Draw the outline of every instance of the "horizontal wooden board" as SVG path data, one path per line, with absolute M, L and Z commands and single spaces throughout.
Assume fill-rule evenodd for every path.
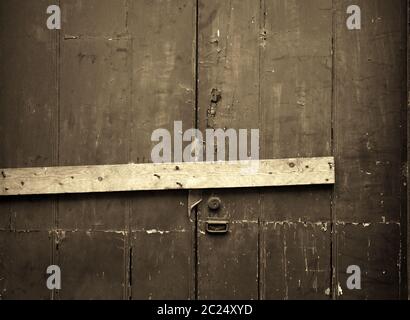
M 18 195 L 82 193 L 132 191 L 155 190 L 188 189 L 229 188 L 324 184 L 334 184 L 334 157 L 322 157 L 320 158 L 308 158 L 222 162 L 171 163 L 163 164 L 136 164 L 114 165 L 59 167 L 4 169 L 0 169 L 0 196 Z

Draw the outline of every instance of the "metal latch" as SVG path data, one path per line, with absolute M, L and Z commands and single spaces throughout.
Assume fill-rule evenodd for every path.
M 229 222 L 225 220 L 210 220 L 206 222 L 206 232 L 210 234 L 226 234 L 229 230 Z

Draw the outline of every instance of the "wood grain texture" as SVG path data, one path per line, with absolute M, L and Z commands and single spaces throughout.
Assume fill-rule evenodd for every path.
M 129 79 L 131 60 L 128 54 L 130 43 L 126 35 L 126 1 L 92 0 L 61 1 L 62 19 L 62 29 L 60 35 L 59 65 L 60 75 L 59 83 L 60 91 L 59 124 L 59 165 L 74 165 L 126 163 L 129 161 L 129 142 L 130 95 L 131 85 Z M 127 229 L 128 200 L 125 195 L 114 196 L 107 194 L 103 196 L 97 195 L 67 195 L 59 199 L 55 247 L 57 258 L 55 262 L 61 266 L 63 276 L 67 281 L 55 298 L 64 299 L 118 299 L 127 298 Z
M 395 299 L 408 297 L 409 248 L 405 233 L 410 229 L 408 201 L 405 197 L 410 134 L 407 139 L 407 155 L 404 136 L 409 120 L 405 88 L 410 93 L 408 67 L 406 85 L 406 15 L 409 10 L 405 0 L 356 0 L 362 11 L 362 30 L 346 30 L 348 0 L 89 0 L 61 1 L 63 30 L 54 32 L 45 27 L 47 0 L 0 0 L 0 169 L 0 210 L 0 299 L 321 299 Z M 241 166 L 205 163 L 161 165 L 150 164 L 151 133 L 160 127 L 172 131 L 174 121 L 183 121 L 183 131 L 194 126 L 203 131 L 210 128 L 261 129 L 261 171 L 254 177 L 241 171 Z M 63 290 L 51 293 L 45 286 L 45 269 L 52 263 L 62 266 Z M 347 290 L 347 266 L 360 265 L 362 272 L 362 290 Z M 230 230 L 224 235 L 211 235 L 205 230 L 208 220 L 228 220 Z M 201 188 L 202 201 L 189 216 L 188 188 Z M 220 210 L 211 210 L 206 202 L 213 196 L 221 199 Z M 311 163 L 312 157 L 324 157 Z
M 260 99 L 261 103 L 262 148 L 263 158 L 308 157 L 331 155 L 332 135 L 332 1 L 326 0 L 294 1 L 280 0 L 262 1 L 263 18 L 261 25 Z M 261 299 L 327 299 L 331 297 L 328 290 L 331 285 L 330 245 L 331 237 L 331 195 L 332 189 L 321 186 L 310 186 L 302 189 L 290 187 L 278 190 L 264 190 L 261 201 L 261 223 L 262 227 L 261 246 L 261 261 L 266 264 L 261 268 Z M 272 257 L 279 257 L 280 263 Z M 276 276 L 272 274 L 274 268 Z
M 220 1 L 215 0 L 201 0 L 198 4 L 198 38 L 198 110 L 200 130 L 224 128 L 243 129 L 259 129 L 259 36 L 260 6 L 259 1 L 245 0 Z M 240 190 L 228 190 L 210 190 L 204 194 L 203 203 L 198 210 L 198 298 L 215 299 L 257 299 L 259 295 L 258 290 L 258 210 L 259 194 L 248 189 Z M 204 233 L 207 220 L 225 216 L 231 221 L 229 235 L 217 237 Z M 219 196 L 223 205 L 222 209 L 216 214 L 208 209 L 206 204 L 210 196 Z M 220 98 L 213 97 L 213 93 L 220 94 Z
M 329 288 L 329 259 L 331 242 L 330 241 L 331 225 L 328 221 L 323 222 L 319 221 L 315 222 L 294 222 L 289 220 L 287 221 L 265 222 L 263 225 L 263 241 L 265 244 L 262 249 L 264 276 L 264 281 L 262 285 L 264 289 L 264 299 L 270 300 L 293 299 L 293 298 L 313 300 L 321 298 L 324 299 L 330 295 L 330 289 L 326 296 L 326 289 Z
M 57 83 L 56 74 L 57 44 L 55 34 L 50 34 L 46 28 L 37 27 L 41 22 L 39 17 L 43 14 L 47 1 L 38 1 L 31 3 L 10 0 L 1 2 L 0 6 L 1 22 L 1 40 L 3 44 L 0 49 L 0 66 L 1 70 L 0 87 L 0 166 L 10 168 L 57 165 L 57 136 L 56 131 L 58 126 L 57 107 Z M 0 210 L 2 218 L 9 222 L 12 226 L 46 230 L 53 225 L 54 205 L 52 201 L 46 201 L 33 197 L 29 199 L 17 199 L 0 203 Z M 8 223 L 0 227 L 9 228 Z M 8 13 L 17 12 L 14 16 Z M 29 207 L 31 202 L 35 205 Z
M 213 128 L 258 128 L 261 134 L 261 157 L 265 159 L 326 156 L 331 154 L 331 123 L 332 61 L 331 54 L 332 24 L 331 1 L 199 1 L 199 94 L 198 109 L 200 129 Z M 303 261 L 296 259 L 292 273 L 281 278 L 270 276 L 273 272 L 280 273 L 279 267 L 266 257 L 273 255 L 275 248 L 283 245 L 284 237 L 275 237 L 275 230 L 266 226 L 287 222 L 296 224 L 301 221 L 330 223 L 330 189 L 323 187 L 285 188 L 255 190 L 213 190 L 206 193 L 204 200 L 211 196 L 219 196 L 224 204 L 218 215 L 229 217 L 235 221 L 228 236 L 230 240 L 214 239 L 202 234 L 206 221 L 214 217 L 203 205 L 200 210 L 198 243 L 200 264 L 198 268 L 199 297 L 223 297 L 293 299 L 309 296 L 313 298 L 329 298 L 325 293 L 330 284 L 330 232 L 324 233 L 315 244 L 320 254 L 320 268 L 311 268 L 307 277 Z M 293 285 L 291 278 L 300 280 L 303 290 L 275 292 L 276 288 Z M 209 241 L 220 244 L 218 257 L 211 255 Z M 241 257 L 244 251 L 251 257 L 257 251 L 259 260 L 251 261 Z M 289 246 L 298 246 L 304 236 L 299 234 Z M 211 92 L 219 92 L 220 97 L 215 104 Z M 212 278 L 213 283 L 219 283 L 214 289 L 207 281 Z M 229 273 L 228 261 L 237 272 Z M 240 282 L 247 285 L 238 287 Z
M 57 80 L 57 40 L 56 33 L 49 32 L 45 24 L 45 10 L 48 4 L 46 0 L 31 1 L 17 0 L 5 0 L 0 2 L 0 84 L 0 166 L 13 168 L 35 166 L 50 166 L 57 165 L 57 134 L 58 120 L 57 103 L 58 99 Z M 0 299 L 50 299 L 51 293 L 45 286 L 45 269 L 53 262 L 52 245 L 52 236 L 48 233 L 54 226 L 56 207 L 55 197 L 32 197 L 0 199 Z
M 131 229 L 132 261 L 130 265 L 132 278 L 132 299 L 172 299 L 176 298 L 185 299 L 195 299 L 194 277 L 195 261 L 193 247 L 195 242 L 193 229 L 194 224 L 187 216 L 187 208 L 186 191 L 171 190 L 169 191 L 136 193 L 135 207 L 131 219 Z
M 186 189 L 202 189 L 225 188 L 256 187 L 300 185 L 325 184 L 334 184 L 334 162 L 332 157 L 324 157 L 322 158 L 306 158 L 251 161 L 237 162 L 209 162 L 158 164 L 140 164 L 93 166 L 61 167 L 6 169 L 1 169 L 2 175 L 0 181 L 1 195 L 55 194 L 131 191 Z
M 86 298 L 96 300 L 123 300 L 125 283 L 124 270 L 124 266 L 126 246 L 126 233 L 123 231 L 110 230 L 106 229 L 102 231 L 90 230 L 85 232 L 82 230 L 59 230 L 55 238 L 55 243 L 59 255 L 58 264 L 62 271 L 62 289 L 59 293 L 58 298 L 64 300 L 81 300 Z
M 46 281 L 46 270 L 48 266 L 52 264 L 51 248 L 53 239 L 51 233 L 44 231 L 36 231 L 31 230 L 23 232 L 10 232 L 0 231 L 0 286 L 1 290 L 0 297 L 3 300 L 45 300 L 50 299 L 50 292 L 45 285 Z
M 403 153 L 405 118 L 405 74 L 406 56 L 404 42 L 406 35 L 406 1 L 357 1 L 362 10 L 362 30 L 349 31 L 346 27 L 346 8 L 352 3 L 344 0 L 335 1 L 335 111 L 334 118 L 335 156 L 338 166 L 336 177 L 338 182 L 335 186 L 334 203 L 335 223 L 338 241 L 336 247 L 337 256 L 335 264 L 338 280 L 334 284 L 342 288 L 343 296 L 339 290 L 338 298 L 397 299 L 401 297 L 404 286 L 401 263 L 402 259 L 400 228 L 403 222 L 402 198 L 403 166 L 406 161 Z M 349 263 L 359 265 L 362 271 L 362 280 L 365 284 L 362 290 L 346 290 L 346 268 Z M 343 245 L 342 239 L 357 245 Z M 370 230 L 363 229 L 363 224 L 370 225 Z M 374 258 L 385 255 L 385 259 Z
M 400 298 L 399 294 L 401 256 L 398 249 L 401 239 L 401 224 L 392 222 L 390 223 L 344 223 L 338 222 L 337 227 L 338 255 L 338 278 L 340 286 L 338 292 L 338 299 L 355 300 L 396 300 Z M 350 275 L 346 272 L 347 268 L 352 265 L 358 265 L 361 269 L 361 290 L 349 290 L 346 285 L 347 279 Z
M 142 0 L 128 2 L 128 34 L 132 40 L 131 54 L 132 58 L 131 79 L 132 86 L 131 101 L 130 162 L 137 163 L 151 163 L 151 150 L 156 143 L 151 141 L 151 135 L 154 130 L 161 128 L 167 129 L 172 132 L 174 121 L 183 121 L 183 130 L 194 127 L 195 119 L 195 70 L 196 56 L 195 52 L 196 0 Z M 188 190 L 177 191 L 147 192 L 133 194 L 130 200 L 129 219 L 129 239 L 131 251 L 128 256 L 133 260 L 129 263 L 130 283 L 130 299 L 195 299 L 194 250 L 193 224 L 187 217 Z M 153 229 L 171 232 L 149 234 L 143 231 Z M 164 285 L 169 282 L 170 286 Z

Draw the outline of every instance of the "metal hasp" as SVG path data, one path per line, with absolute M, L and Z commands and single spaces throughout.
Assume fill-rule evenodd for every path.
M 210 220 L 206 222 L 206 232 L 209 234 L 215 234 L 222 235 L 228 233 L 229 229 L 229 222 L 226 220 Z

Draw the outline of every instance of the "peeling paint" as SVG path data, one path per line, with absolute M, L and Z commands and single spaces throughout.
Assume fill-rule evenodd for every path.
M 338 284 L 337 293 L 338 296 L 342 296 L 343 295 L 343 291 L 341 286 L 339 282 Z
M 149 230 L 141 230 L 144 232 L 150 235 L 155 234 L 159 234 L 161 235 L 173 233 L 179 233 L 188 232 L 184 229 L 176 230 L 163 230 L 151 229 Z

